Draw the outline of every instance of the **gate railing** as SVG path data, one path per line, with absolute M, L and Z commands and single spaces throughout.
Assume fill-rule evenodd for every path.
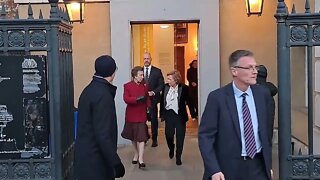
M 278 40 L 277 44 L 278 70 L 278 85 L 279 91 L 278 100 L 279 104 L 278 108 L 279 118 L 279 174 L 281 180 L 290 179 L 312 179 L 310 180 L 320 179 L 320 155 L 313 155 L 313 124 L 314 120 L 313 113 L 314 106 L 313 79 L 313 46 L 320 46 L 320 13 L 311 13 L 309 0 L 305 0 L 305 13 L 297 13 L 294 4 L 290 14 L 284 1 L 285 0 L 278 0 L 277 12 L 276 12 L 275 16 L 277 20 L 277 36 Z M 307 99 L 308 103 L 308 154 L 303 156 L 301 152 L 297 155 L 293 155 L 291 152 L 291 70 L 290 47 L 298 47 L 296 46 L 306 47 L 307 51 L 307 91 L 308 95 Z
M 56 0 L 56 3 L 51 3 L 50 19 L 43 19 L 42 12 L 40 11 L 39 19 L 34 19 L 31 5 L 28 7 L 28 19 L 5 19 L 5 11 L 3 7 L 0 13 L 0 54 L 3 55 L 45 55 L 47 58 L 47 95 L 49 127 L 49 156 L 42 159 L 10 159 L 0 160 L 0 179 L 43 179 L 47 180 L 52 179 L 73 179 L 73 149 L 74 145 L 73 120 L 73 107 L 74 101 L 72 51 L 72 26 L 65 11 L 60 9 Z

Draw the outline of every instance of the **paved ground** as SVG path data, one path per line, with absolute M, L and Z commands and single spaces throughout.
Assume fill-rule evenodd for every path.
M 151 148 L 151 142 L 148 142 L 145 149 L 145 155 L 144 160 L 147 166 L 145 170 L 138 169 L 138 165 L 131 164 L 133 156 L 132 146 L 126 146 L 118 149 L 119 154 L 122 160 L 125 165 L 126 171 L 126 176 L 121 180 L 139 180 L 143 179 L 150 180 L 201 180 L 203 172 L 203 165 L 202 161 L 198 147 L 196 122 L 189 122 L 188 127 L 182 159 L 183 165 L 178 167 L 175 163 L 175 159 L 169 159 L 168 154 L 168 150 L 165 141 L 163 132 L 163 128 L 164 127 L 160 128 L 159 139 L 159 146 L 155 148 Z M 278 155 L 277 150 L 278 146 L 276 144 L 274 145 L 273 158 L 274 180 L 278 180 Z

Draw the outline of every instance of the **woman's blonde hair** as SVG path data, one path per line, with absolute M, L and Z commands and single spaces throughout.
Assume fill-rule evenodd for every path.
M 167 76 L 171 75 L 177 84 L 181 83 L 182 81 L 181 75 L 179 71 L 178 70 L 174 70 L 170 72 L 167 74 Z

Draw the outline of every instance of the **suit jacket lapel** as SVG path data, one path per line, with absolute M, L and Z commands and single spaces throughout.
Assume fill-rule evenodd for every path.
M 152 65 L 151 68 L 149 70 L 149 81 L 153 76 L 153 69 L 152 71 L 153 67 Z
M 234 126 L 235 129 L 239 139 L 241 142 L 240 127 L 238 113 L 235 99 L 234 94 L 233 87 L 231 82 L 226 88 L 227 88 L 227 100 L 226 98 L 228 109 L 229 107 L 229 111 L 231 114 L 231 116 Z
M 182 85 L 180 83 L 178 86 L 178 104 L 180 101 L 182 90 Z
M 166 98 L 169 90 L 169 86 L 165 85 L 164 87 L 163 98 L 164 96 L 163 101 L 165 102 L 163 102 L 166 107 Z
M 254 99 L 256 109 L 258 125 L 258 133 L 260 137 L 264 130 L 264 128 L 262 128 L 262 125 L 265 123 L 262 123 L 264 119 L 264 114 L 262 105 L 263 105 L 262 99 L 260 95 L 258 94 L 257 89 L 253 86 L 251 86 L 252 91 Z M 261 140 L 262 140 L 261 136 L 260 139 Z

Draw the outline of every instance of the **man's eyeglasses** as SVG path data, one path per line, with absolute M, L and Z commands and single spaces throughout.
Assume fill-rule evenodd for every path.
M 252 71 L 256 71 L 254 70 L 258 71 L 259 70 L 259 66 L 251 66 L 247 67 L 239 66 L 233 66 L 233 68 L 237 68 L 244 69 Z

